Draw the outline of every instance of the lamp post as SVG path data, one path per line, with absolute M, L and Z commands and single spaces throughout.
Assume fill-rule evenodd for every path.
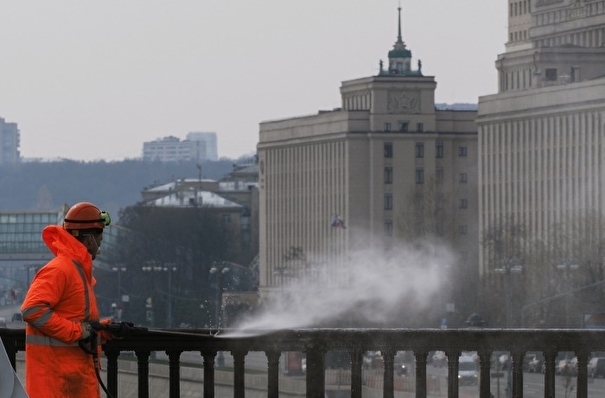
M 500 274 L 505 274 L 507 279 L 506 310 L 506 327 L 509 328 L 512 326 L 512 273 L 521 273 L 523 270 L 523 265 L 520 265 L 518 260 L 511 258 L 505 263 L 504 267 L 497 268 L 493 271 Z M 509 357 L 507 368 L 507 382 L 506 393 L 508 397 L 512 396 L 512 358 Z
M 569 272 L 573 270 L 577 270 L 580 266 L 572 261 L 566 260 L 562 263 L 557 265 L 557 269 L 561 270 L 565 274 L 563 279 L 565 284 L 568 285 L 566 294 L 565 295 L 565 327 L 569 329 L 570 323 L 570 312 L 569 308 L 570 304 L 570 298 L 572 291 L 569 286 L 570 282 L 570 276 Z
M 174 263 L 166 263 L 162 265 L 154 261 L 148 261 L 146 266 L 142 267 L 142 271 L 151 273 L 151 292 L 146 304 L 147 312 L 147 320 L 149 323 L 150 327 L 153 327 L 154 321 L 153 298 L 155 286 L 154 283 L 154 273 L 161 272 L 168 272 L 168 289 L 167 312 L 166 324 L 169 329 L 172 324 L 172 273 L 178 270 Z
M 166 323 L 168 328 L 172 328 L 172 273 L 178 270 L 174 263 L 165 263 L 163 270 L 168 272 L 168 289 L 167 312 L 167 319 Z
M 224 261 L 220 262 L 214 262 L 212 267 L 209 273 L 217 275 L 217 302 L 215 314 L 216 324 L 217 329 L 219 329 L 221 325 L 222 313 L 222 297 L 223 285 L 222 276 L 231 270 L 226 266 Z
M 116 309 L 116 313 L 112 314 L 114 318 L 121 318 L 121 304 L 124 300 L 121 291 L 121 274 L 127 270 L 128 269 L 122 265 L 124 264 L 116 264 L 116 266 L 112 267 L 110 271 L 118 273 L 117 274 L 117 302 L 120 303 Z
M 150 272 L 151 284 L 150 294 L 146 302 L 146 319 L 149 325 L 149 327 L 153 327 L 154 325 L 153 294 L 154 296 L 154 273 L 162 270 L 162 267 L 158 265 L 158 263 L 154 261 L 147 261 L 146 263 L 147 265 L 141 268 L 143 272 Z
M 512 326 L 512 273 L 521 273 L 523 270 L 523 265 L 518 264 L 518 261 L 514 259 L 509 259 L 506 263 L 504 267 L 497 268 L 493 271 L 500 274 L 505 274 L 507 278 L 506 311 L 506 327 L 509 328 Z

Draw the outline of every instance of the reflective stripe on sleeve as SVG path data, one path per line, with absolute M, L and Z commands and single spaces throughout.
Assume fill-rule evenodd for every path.
M 41 328 L 48 322 L 51 317 L 53 312 L 49 306 L 43 305 L 45 306 L 30 307 L 22 311 L 23 317 L 27 317 L 32 314 L 37 312 L 44 311 L 41 315 L 37 317 L 29 323 L 33 326 L 37 328 Z

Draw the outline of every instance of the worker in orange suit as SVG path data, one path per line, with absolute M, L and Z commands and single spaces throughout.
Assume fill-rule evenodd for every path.
M 108 323 L 110 319 L 101 321 L 94 292 L 93 261 L 98 254 L 103 238 L 103 229 L 110 224 L 110 215 L 90 202 L 81 202 L 74 205 L 67 211 L 62 226 L 50 225 L 43 228 L 42 239 L 55 257 L 37 272 L 24 299 L 21 309 L 26 326 L 26 341 L 25 366 L 26 390 L 30 398 L 101 397 L 97 376 L 98 356 L 101 344 L 112 336 L 106 331 L 97 332 L 98 325 Z

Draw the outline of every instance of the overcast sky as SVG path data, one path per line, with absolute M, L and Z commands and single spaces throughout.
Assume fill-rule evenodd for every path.
M 119 160 L 141 156 L 143 142 L 171 135 L 184 139 L 189 131 L 216 131 L 219 155 L 234 158 L 255 151 L 260 121 L 306 115 L 340 106 L 339 82 L 378 74 L 379 60 L 388 64 L 387 54 L 397 37 L 397 7 L 401 3 L 403 40 L 412 52 L 414 68 L 420 58 L 423 74 L 435 76 L 437 83 L 436 102 L 477 102 L 478 96 L 496 93 L 497 77 L 494 63 L 506 40 L 507 0 L 226 0 L 113 0 L 93 1 L 71 0 L 3 0 L 0 15 L 0 117 L 19 126 L 21 134 L 21 155 L 27 157 Z

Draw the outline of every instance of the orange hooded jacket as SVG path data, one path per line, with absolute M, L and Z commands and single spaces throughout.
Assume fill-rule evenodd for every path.
M 21 308 L 26 327 L 26 348 L 25 359 L 26 389 L 30 398 L 100 397 L 100 392 L 92 356 L 77 346 L 82 334 L 81 322 L 88 320 L 99 320 L 99 313 L 93 287 L 96 281 L 92 275 L 92 259 L 85 246 L 58 225 L 46 226 L 42 233 L 43 240 L 55 257 L 36 273 Z

